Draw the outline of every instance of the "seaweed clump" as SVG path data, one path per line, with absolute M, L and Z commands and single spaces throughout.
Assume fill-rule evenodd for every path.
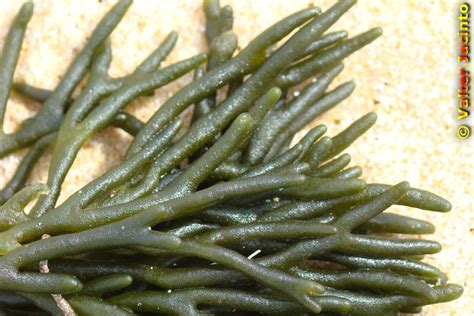
M 26 28 L 34 6 L 25 2 L 12 24 L 0 58 L 0 119 L 2 123 L 11 89 L 43 104 L 39 112 L 12 134 L 0 133 L 0 157 L 30 146 L 9 184 L 1 191 L 0 228 L 0 307 L 5 313 L 103 315 L 127 315 L 145 313 L 183 315 L 255 313 L 272 315 L 305 314 L 393 315 L 419 312 L 423 306 L 453 300 L 462 294 L 461 286 L 447 283 L 447 276 L 437 268 L 422 261 L 424 255 L 441 251 L 439 242 L 399 236 L 433 233 L 432 223 L 385 211 L 395 204 L 444 213 L 452 208 L 448 201 L 432 193 L 411 187 L 407 182 L 391 185 L 364 182 L 361 167 L 348 167 L 351 157 L 343 151 L 377 121 L 374 112 L 363 116 L 335 137 L 324 136 L 328 128 L 319 124 L 293 145 L 295 134 L 320 115 L 347 98 L 355 88 L 353 81 L 328 89 L 342 69 L 343 59 L 382 35 L 378 27 L 351 38 L 344 31 L 325 33 L 356 1 L 342 0 L 323 13 L 317 7 L 301 10 L 272 25 L 238 52 L 232 8 L 213 0 L 205 1 L 207 52 L 165 67 L 160 66 L 176 45 L 177 33 L 172 33 L 129 75 L 113 79 L 108 74 L 112 49 L 108 38 L 131 4 L 130 0 L 121 0 L 103 17 L 53 92 L 12 81 Z M 119 127 L 134 137 L 123 161 L 57 205 L 62 183 L 80 148 L 91 136 L 108 126 Z M 145 96 L 193 70 L 195 79 L 171 97 L 156 112 L 148 122 L 143 122 L 124 110 L 136 97 Z M 24 185 L 41 152 L 50 145 L 54 147 L 46 184 Z M 191 125 L 183 128 L 181 114 L 193 104 L 194 110 Z M 303 83 L 302 92 L 290 98 L 288 91 Z M 29 214 L 24 212 L 25 206 L 39 196 Z M 83 90 L 77 86 L 88 75 Z M 70 97 L 79 88 L 78 98 Z

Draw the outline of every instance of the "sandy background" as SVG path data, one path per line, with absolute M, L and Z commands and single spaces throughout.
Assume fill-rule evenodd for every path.
M 437 225 L 437 233 L 433 237 L 444 245 L 443 253 L 427 258 L 449 274 L 451 281 L 465 286 L 464 297 L 454 302 L 425 308 L 422 315 L 474 315 L 473 217 L 472 197 L 473 193 L 473 142 L 459 142 L 455 135 L 455 79 L 454 74 L 456 47 L 455 26 L 455 4 L 449 1 L 400 1 L 395 5 L 389 1 L 361 1 L 331 30 L 348 29 L 351 36 L 375 26 L 382 26 L 385 34 L 373 44 L 345 61 L 346 68 L 337 83 L 354 78 L 358 86 L 352 96 L 335 109 L 319 118 L 314 124 L 323 123 L 329 125 L 329 134 L 334 134 L 368 111 L 376 111 L 379 117 L 376 126 L 349 150 L 354 163 L 364 168 L 364 178 L 369 181 L 391 183 L 407 179 L 412 186 L 431 190 L 449 199 L 453 205 L 453 211 L 448 214 L 426 213 L 399 207 L 400 213 L 415 213 L 418 218 L 428 218 Z M 46 88 L 53 88 L 99 19 L 111 5 L 112 1 L 78 0 L 63 1 L 43 0 L 36 2 L 35 14 L 29 26 L 15 79 Z M 180 33 L 177 48 L 166 62 L 173 62 L 207 50 L 203 35 L 204 19 L 199 0 L 179 1 L 165 0 L 155 1 L 136 0 L 112 36 L 114 54 L 111 75 L 122 75 L 130 72 L 172 29 Z M 65 182 L 62 199 L 118 162 L 131 139 L 122 132 L 109 128 L 94 137 L 81 151 Z M 310 0 L 235 1 L 222 0 L 222 4 L 232 4 L 236 17 L 234 28 L 239 36 L 239 44 L 242 48 L 260 31 L 290 13 L 310 4 Z M 160 90 L 154 98 L 138 100 L 127 108 L 143 120 L 147 119 L 170 95 L 191 79 L 187 75 L 175 84 Z M 5 125 L 6 132 L 14 131 L 23 120 L 34 115 L 39 106 L 14 94 L 9 101 Z M 0 44 L 4 38 L 11 20 L 23 1 L 0 1 Z M 0 187 L 6 183 L 25 151 L 0 159 Z M 44 181 L 49 159 L 47 154 L 35 169 L 31 182 Z M 319 0 L 314 3 L 325 10 L 333 1 Z

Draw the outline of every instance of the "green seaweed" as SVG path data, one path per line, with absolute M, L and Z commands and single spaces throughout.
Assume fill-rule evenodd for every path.
M 121 78 L 108 77 L 112 49 L 108 37 L 132 2 L 122 0 L 103 18 L 56 88 L 51 91 L 12 81 L 28 20 L 32 13 L 32 3 L 23 4 L 7 35 L 0 62 L 0 123 L 11 89 L 42 104 L 39 113 L 11 135 L 0 134 L 0 156 L 31 146 L 9 183 L 0 193 L 0 310 L 15 314 L 62 315 L 64 311 L 53 294 L 61 294 L 77 315 L 132 315 L 139 313 L 187 315 L 228 315 L 236 311 L 272 315 L 309 315 L 394 315 L 419 312 L 422 306 L 455 300 L 462 294 L 462 287 L 448 283 L 447 275 L 434 266 L 422 262 L 424 255 L 440 252 L 440 243 L 408 236 L 434 233 L 432 223 L 387 211 L 395 204 L 435 212 L 449 212 L 452 204 L 436 194 L 411 187 L 406 181 L 392 186 L 362 181 L 362 167 L 350 166 L 351 156 L 343 152 L 375 124 L 376 114 L 366 114 L 335 136 L 326 136 L 327 126 L 317 125 L 296 142 L 295 135 L 317 117 L 350 96 L 356 85 L 351 81 L 327 90 L 343 68 L 342 60 L 382 35 L 378 27 L 349 39 L 346 31 L 325 33 L 356 1 L 341 0 L 325 12 L 313 7 L 292 14 L 267 29 L 239 51 L 236 35 L 232 30 L 234 15 L 232 8 L 215 0 L 204 0 L 205 34 L 210 51 L 160 69 L 160 65 L 176 44 L 177 34 L 173 32 L 130 74 Z M 94 134 L 108 126 L 119 127 L 134 137 L 121 162 L 56 205 L 64 180 L 81 146 Z M 139 96 L 152 97 L 155 90 L 194 69 L 194 80 L 169 98 L 146 123 L 126 112 L 125 107 Z M 25 185 L 33 166 L 49 144 L 55 144 L 46 184 Z M 190 127 L 183 127 L 181 114 L 194 104 Z M 87 81 L 74 100 L 70 95 L 87 73 Z M 40 195 L 31 212 L 25 212 L 25 206 Z M 39 263 L 48 267 L 47 271 L 37 269 Z
M 61 81 L 47 100 L 45 101 L 38 114 L 28 122 L 29 123 L 15 133 L 2 135 L 2 140 L 0 144 L 0 157 L 33 143 L 42 137 L 54 131 L 60 125 L 64 115 L 64 109 L 71 94 L 86 73 L 97 51 L 119 22 L 132 2 L 131 0 L 126 0 L 120 2 L 109 11 L 99 23 L 91 35 L 82 50 L 68 68 Z M 28 6 L 32 11 L 32 3 L 24 6 Z

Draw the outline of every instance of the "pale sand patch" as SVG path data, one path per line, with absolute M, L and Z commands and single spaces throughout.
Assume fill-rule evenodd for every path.
M 453 71 L 456 45 L 455 28 L 455 5 L 447 1 L 408 1 L 400 2 L 378 1 L 360 1 L 332 30 L 347 29 L 351 37 L 373 26 L 382 26 L 385 34 L 373 44 L 346 60 L 346 68 L 337 82 L 354 79 L 358 86 L 352 96 L 335 109 L 319 118 L 313 125 L 323 123 L 328 125 L 330 134 L 334 134 L 368 111 L 376 111 L 379 119 L 375 127 L 348 151 L 353 156 L 353 163 L 361 166 L 368 181 L 390 183 L 408 179 L 412 186 L 430 190 L 450 199 L 454 210 L 448 214 L 425 213 L 399 207 L 400 212 L 431 220 L 437 225 L 437 233 L 431 237 L 443 243 L 443 253 L 427 258 L 447 272 L 452 282 L 462 284 L 466 290 L 462 298 L 454 302 L 425 308 L 423 315 L 469 315 L 474 313 L 473 300 L 473 233 L 469 230 L 474 227 L 472 202 L 473 190 L 473 143 L 459 142 L 455 136 L 455 79 Z M 79 50 L 96 23 L 113 2 L 90 0 L 63 1 L 44 0 L 36 2 L 35 14 L 29 26 L 15 78 L 40 87 L 53 88 L 75 54 Z M 112 36 L 114 55 L 111 74 L 116 76 L 128 73 L 173 29 L 181 35 L 177 47 L 166 63 L 171 63 L 207 50 L 203 34 L 204 20 L 200 1 L 156 1 L 136 0 L 127 14 Z M 109 127 L 86 144 L 79 154 L 64 184 L 61 200 L 120 161 L 130 137 Z M 239 44 L 242 48 L 260 31 L 291 12 L 307 6 L 312 1 L 306 0 L 278 1 L 224 0 L 221 3 L 232 5 L 236 14 L 235 29 L 239 37 Z M 191 79 L 188 75 L 174 84 L 159 90 L 153 98 L 141 98 L 127 108 L 144 121 L 171 95 Z M 14 131 L 21 121 L 33 115 L 37 105 L 27 103 L 14 94 L 9 102 L 5 126 L 7 131 Z M 11 20 L 23 1 L 0 1 L 0 44 L 4 38 Z M 0 160 L 0 187 L 7 182 L 24 151 Z M 49 158 L 48 154 L 35 169 L 30 182 L 45 181 Z M 315 2 L 324 9 L 334 2 L 329 0 Z

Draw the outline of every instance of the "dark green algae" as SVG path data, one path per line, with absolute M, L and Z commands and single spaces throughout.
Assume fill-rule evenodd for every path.
M 276 315 L 302 315 L 318 313 L 325 315 L 393 315 L 419 312 L 422 306 L 456 300 L 462 293 L 462 287 L 448 283 L 444 272 L 422 261 L 424 255 L 438 253 L 442 248 L 437 242 L 409 236 L 434 233 L 435 226 L 426 221 L 384 211 L 396 204 L 436 212 L 449 212 L 452 204 L 431 192 L 413 188 L 405 181 L 395 185 L 365 183 L 359 166 L 349 166 L 352 158 L 343 151 L 374 125 L 377 115 L 369 112 L 336 136 L 325 136 L 327 127 L 319 124 L 291 147 L 294 136 L 307 124 L 348 97 L 356 87 L 352 81 L 333 87 L 332 82 L 343 69 L 342 60 L 383 34 L 379 27 L 350 38 L 345 31 L 325 33 L 356 1 L 342 0 L 326 11 L 311 7 L 294 13 L 271 26 L 240 50 L 233 28 L 233 9 L 214 0 L 204 0 L 208 52 L 165 67 L 159 67 L 176 45 L 177 34 L 172 32 L 131 74 L 113 79 L 107 74 L 112 57 L 109 36 L 133 2 L 121 0 L 103 17 L 56 87 L 51 91 L 12 81 L 27 25 L 33 13 L 33 3 L 25 3 L 15 18 L 5 40 L 0 61 L 0 120 L 2 124 L 11 89 L 42 104 L 39 113 L 11 134 L 0 133 L 0 153 L 2 157 L 23 148 L 30 148 L 10 181 L 0 193 L 0 310 L 7 314 L 64 314 L 50 294 L 61 294 L 77 315 L 130 315 L 136 313 L 187 315 L 227 315 L 237 312 Z M 108 126 L 119 127 L 134 137 L 122 162 L 88 184 L 58 205 L 57 200 L 64 180 L 81 146 L 93 135 Z M 194 69 L 194 80 L 166 101 L 146 123 L 126 112 L 125 107 L 139 96 L 153 97 L 153 92 Z M 54 148 L 46 184 L 24 185 L 34 165 L 49 145 Z M 191 125 L 185 129 L 179 114 L 194 104 Z M 70 97 L 87 74 L 87 84 L 74 100 Z M 39 273 L 38 262 L 46 259 L 50 273 Z M 27 215 L 23 209 L 40 195 Z M 303 83 L 304 88 L 290 98 L 291 93 Z

